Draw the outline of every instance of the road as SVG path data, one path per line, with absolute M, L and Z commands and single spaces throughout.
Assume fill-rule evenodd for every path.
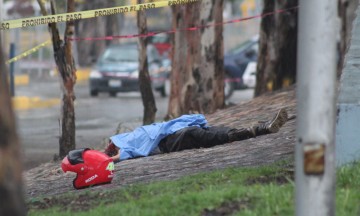
M 140 93 L 136 92 L 118 94 L 117 97 L 110 97 L 106 94 L 101 94 L 95 98 L 90 97 L 87 82 L 77 84 L 75 89 L 76 99 L 75 103 L 76 121 L 76 140 L 77 148 L 86 147 L 99 147 L 102 142 L 105 138 L 114 134 L 120 122 L 132 126 L 136 126 L 141 124 L 143 113 L 143 107 Z M 58 140 L 60 132 L 60 105 L 51 107 L 16 111 L 17 122 L 23 150 L 24 168 L 29 169 L 53 159 L 58 152 Z M 27 86 L 20 86 L 16 88 L 16 95 L 32 97 L 36 96 L 44 99 L 59 98 L 61 94 L 60 85 L 57 79 L 51 78 L 40 81 L 33 81 Z M 156 104 L 158 109 L 157 114 L 157 121 L 161 121 L 167 112 L 168 98 L 162 98 L 159 94 L 155 93 Z M 233 95 L 228 102 L 237 103 L 251 99 L 253 94 L 253 89 L 235 91 Z

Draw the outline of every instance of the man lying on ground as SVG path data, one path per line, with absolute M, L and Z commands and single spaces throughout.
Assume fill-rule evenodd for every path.
M 252 127 L 244 128 L 239 129 L 219 126 L 209 126 L 203 114 L 184 115 L 178 118 L 165 122 L 142 126 L 137 128 L 131 132 L 120 134 L 110 137 L 110 142 L 105 151 L 105 153 L 109 156 L 116 162 L 123 160 L 139 157 L 145 157 L 159 150 L 162 153 L 166 153 L 179 151 L 187 149 L 202 148 L 207 148 L 232 142 L 256 137 L 257 136 L 278 132 L 280 128 L 284 125 L 287 120 L 288 116 L 285 109 L 280 109 L 272 120 L 262 123 Z

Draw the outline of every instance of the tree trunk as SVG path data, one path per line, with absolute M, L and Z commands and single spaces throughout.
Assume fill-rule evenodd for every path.
M 168 118 L 173 118 L 186 113 L 211 113 L 224 106 L 224 83 L 223 60 L 223 48 L 222 25 L 193 31 L 179 31 L 175 33 L 173 51 L 171 82 L 171 91 L 168 112 Z M 216 1 L 208 0 L 204 0 L 200 2 L 187 5 L 179 5 L 173 7 L 173 29 L 180 29 L 203 25 L 215 22 L 217 23 L 222 22 L 222 16 L 223 0 Z
M 119 15 L 105 16 L 88 19 L 83 19 L 76 22 L 76 35 L 81 38 L 91 37 L 102 37 L 106 36 L 119 34 L 119 29 L 118 20 L 119 16 L 124 18 L 124 14 L 117 14 Z M 78 54 L 78 64 L 81 66 L 88 66 L 92 64 L 94 60 L 96 60 L 109 44 L 114 41 L 103 40 L 98 41 L 78 41 L 76 42 Z M 109 0 L 105 1 L 101 0 L 96 0 L 91 3 L 84 3 L 80 4 L 80 11 L 91 10 L 112 7 L 116 6 L 115 0 Z
M 147 38 L 140 37 L 138 40 L 139 44 L 139 85 L 143 103 L 144 109 L 143 124 L 146 125 L 150 124 L 154 122 L 157 109 L 151 85 L 151 81 L 148 69 L 147 48 Z M 145 11 L 137 11 L 137 23 L 139 34 L 147 34 L 147 27 Z M 140 0 L 138 0 L 138 4 L 141 4 L 143 2 Z
M 264 93 L 283 88 L 296 82 L 297 41 L 297 26 L 298 21 L 297 16 L 297 10 L 290 10 L 285 12 L 269 16 L 264 17 L 261 22 L 260 37 L 259 55 L 257 69 L 257 82 L 255 90 L 255 96 L 258 96 Z M 292 8 L 298 5 L 298 0 L 264 0 L 264 8 L 263 13 L 273 12 L 276 10 Z
M 62 114 L 62 127 L 61 134 L 59 140 L 59 157 L 61 158 L 66 156 L 68 152 L 76 148 L 75 139 L 75 116 L 74 101 L 75 99 L 74 88 L 76 81 L 76 69 L 72 53 L 72 46 L 71 41 L 67 40 L 68 37 L 72 37 L 74 33 L 74 21 L 67 21 L 66 26 L 63 42 L 60 38 L 59 32 L 57 28 L 56 23 L 49 24 L 52 36 L 52 40 L 55 60 L 59 73 L 62 79 Z M 67 12 L 70 13 L 75 11 L 74 0 L 67 0 Z M 42 8 L 43 15 L 46 15 L 46 12 L 42 3 L 41 0 L 37 0 Z M 54 1 L 51 1 L 52 14 L 56 14 L 55 9 Z
M 17 134 L 13 110 L 12 109 L 9 88 L 7 80 L 7 70 L 5 64 L 5 60 L 6 58 L 3 53 L 1 37 L 0 38 L 0 215 L 12 215 L 17 216 L 26 215 L 26 210 L 23 196 L 22 173 L 22 157 L 20 153 L 20 146 Z
M 211 113 L 224 106 L 224 80 L 223 57 L 223 38 L 222 34 L 223 30 L 223 25 L 217 25 L 219 26 L 201 29 L 198 33 L 200 39 L 200 43 L 190 37 L 188 37 L 190 44 L 191 44 L 189 57 L 194 56 L 194 61 L 191 62 L 190 75 L 191 80 L 196 82 L 182 87 L 185 94 L 182 95 L 182 101 L 184 101 L 184 111 L 188 112 Z M 200 15 L 198 25 L 204 25 L 212 23 L 222 23 L 223 0 L 214 1 L 212 0 L 202 0 L 200 6 Z
M 338 11 L 341 24 L 340 35 L 340 40 L 338 43 L 338 53 L 339 51 L 338 68 L 337 73 L 338 77 L 340 77 L 344 63 L 344 58 L 347 51 L 349 47 L 349 43 L 351 36 L 352 29 L 352 25 L 353 21 L 356 16 L 355 12 L 357 7 L 359 3 L 359 0 L 338 0 Z
M 75 64 L 72 53 L 72 43 L 66 38 L 73 37 L 74 33 L 74 21 L 66 22 L 66 26 L 64 38 L 65 44 L 56 52 L 55 50 L 55 58 L 58 59 L 57 64 L 58 67 L 63 81 L 63 94 L 62 129 L 62 133 L 59 142 L 60 149 L 59 153 L 60 157 L 66 156 L 68 152 L 76 148 L 75 123 L 75 114 L 74 101 L 75 99 L 74 88 L 76 81 L 76 69 Z M 74 0 L 67 0 L 67 13 L 75 12 Z
M 218 25 L 215 27 L 206 28 L 200 31 L 201 35 L 201 53 L 199 53 L 201 57 L 200 67 L 201 77 L 198 82 L 199 89 L 196 93 L 192 104 L 189 108 L 189 111 L 195 107 L 196 111 L 203 113 L 210 113 L 214 112 L 218 109 L 224 107 L 225 98 L 224 97 L 224 65 L 223 60 L 224 56 L 223 45 L 223 25 Z M 212 23 L 223 23 L 223 0 L 202 0 L 201 3 L 200 24 Z M 192 73 L 195 79 L 197 67 L 195 63 Z
M 186 65 L 187 53 L 189 44 L 187 42 L 186 35 L 189 32 L 181 31 L 177 31 L 172 38 L 172 69 L 170 79 L 171 87 L 169 101 L 168 109 L 168 113 L 166 119 L 171 119 L 180 116 L 183 112 L 181 108 L 181 103 L 180 99 L 181 95 L 181 89 L 185 82 L 187 78 L 186 72 L 187 72 Z M 190 14 L 198 14 L 196 13 L 191 13 L 196 11 L 198 2 L 197 4 L 185 5 L 177 5 L 172 7 L 172 23 L 173 29 L 182 29 L 188 27 L 189 18 L 185 19 L 187 16 L 186 10 L 190 10 Z

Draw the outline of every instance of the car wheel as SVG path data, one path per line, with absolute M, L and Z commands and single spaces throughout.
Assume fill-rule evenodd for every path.
M 158 89 L 159 93 L 160 93 L 161 97 L 165 98 L 167 96 L 165 86 L 162 86 L 162 87 Z
M 91 96 L 94 97 L 98 96 L 98 91 L 94 90 L 91 90 L 90 93 Z
M 225 73 L 224 88 L 224 93 L 225 99 L 229 99 L 231 97 L 233 93 L 235 88 L 234 83 L 233 81 L 232 83 L 232 77 L 226 74 Z
M 115 92 L 109 92 L 109 95 L 112 97 L 116 97 L 117 93 Z

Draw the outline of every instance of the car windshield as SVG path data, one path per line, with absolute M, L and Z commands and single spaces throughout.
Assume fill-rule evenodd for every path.
M 158 34 L 158 35 L 151 37 L 151 43 L 168 43 L 169 41 L 169 36 L 165 34 Z
M 115 48 L 111 48 L 106 50 L 101 58 L 101 61 L 104 62 L 133 62 L 138 61 L 139 55 L 139 53 L 136 47 L 117 47 Z
M 236 47 L 230 50 L 229 53 L 232 54 L 236 54 L 241 52 L 249 47 L 252 43 L 252 41 L 251 40 L 247 40 L 249 41 L 244 41 L 246 42 L 242 43 Z

